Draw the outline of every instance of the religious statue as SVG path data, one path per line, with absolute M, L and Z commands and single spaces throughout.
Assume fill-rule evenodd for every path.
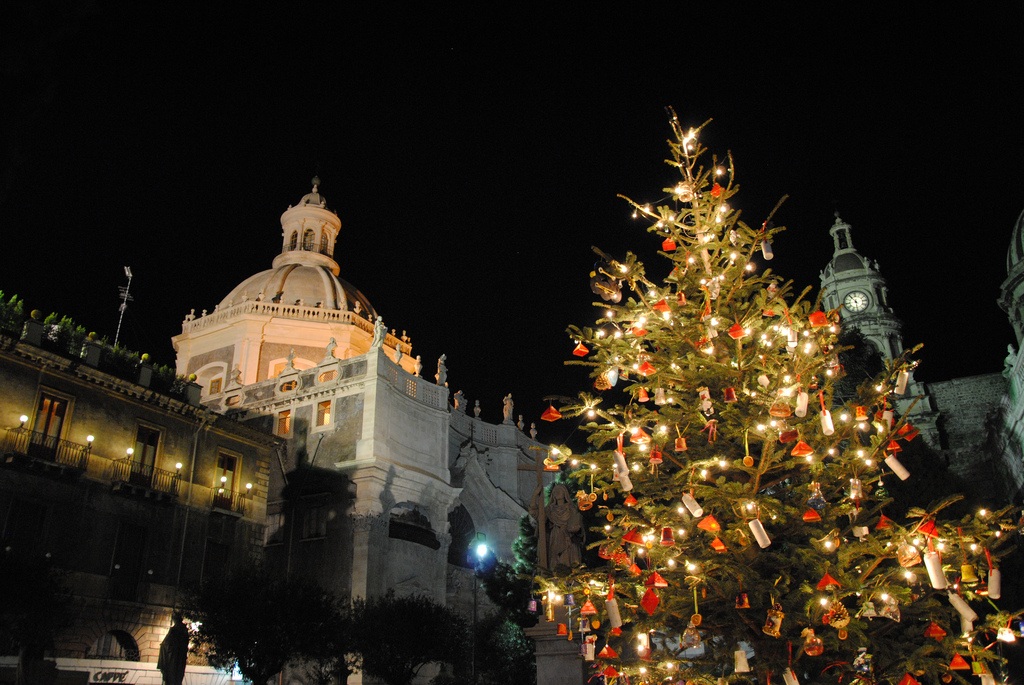
M 182 685 L 185 671 L 189 639 L 188 629 L 184 623 L 182 613 L 175 611 L 172 617 L 172 625 L 160 645 L 157 666 L 162 675 L 164 685 Z
M 474 405 L 474 413 L 475 417 L 479 418 L 481 413 L 481 409 L 479 401 L 479 399 L 476 399 Z
M 382 316 L 377 315 L 374 326 L 374 333 L 370 348 L 379 348 L 383 345 L 387 331 Z
M 456 411 L 465 411 L 465 400 L 463 391 L 460 390 L 455 393 L 454 398 L 454 407 Z
M 396 345 L 394 362 L 395 361 L 396 364 L 400 364 L 400 361 L 403 355 L 403 353 L 400 345 Z
M 442 354 L 438 360 L 438 365 L 435 377 L 437 385 L 444 387 L 447 385 L 447 380 L 446 355 Z
M 415 359 L 415 364 L 414 366 L 415 370 L 414 375 L 419 378 L 421 375 L 423 364 L 422 365 L 421 355 L 417 355 Z
M 503 398 L 503 411 L 504 417 L 503 424 L 513 424 L 513 402 L 511 392 Z
M 583 522 L 581 513 L 574 499 L 569 493 L 568 489 L 563 483 L 555 483 L 551 488 L 545 513 L 548 528 L 547 539 L 547 558 L 549 570 L 553 570 L 560 566 L 571 568 L 582 562 L 581 546 L 583 531 Z

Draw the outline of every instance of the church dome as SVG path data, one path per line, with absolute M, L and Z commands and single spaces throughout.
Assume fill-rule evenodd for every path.
M 352 285 L 336 276 L 328 267 L 304 265 L 289 263 L 266 270 L 249 277 L 233 289 L 221 302 L 219 308 L 223 309 L 244 301 L 264 301 L 290 305 L 299 305 L 329 309 L 358 311 L 371 319 L 375 318 L 375 311 L 366 297 Z
M 850 271 L 860 271 L 865 269 L 868 265 L 863 257 L 857 253 L 853 252 L 838 254 L 830 263 L 831 270 L 835 273 L 840 273 Z
M 1013 228 L 1011 237 L 1010 246 L 1007 255 L 1007 274 L 1011 273 L 1015 266 L 1024 262 L 1024 212 L 1022 212 L 1017 219 Z

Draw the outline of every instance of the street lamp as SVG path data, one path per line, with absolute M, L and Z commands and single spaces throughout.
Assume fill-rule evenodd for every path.
M 478 617 L 478 595 L 479 579 L 493 568 L 493 553 L 487 545 L 484 533 L 477 533 L 473 552 L 475 557 L 474 567 L 473 605 L 472 624 L 471 665 L 471 682 L 475 685 L 477 681 L 476 656 Z

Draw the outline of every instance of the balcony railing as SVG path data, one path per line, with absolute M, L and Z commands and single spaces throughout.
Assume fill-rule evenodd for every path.
M 247 493 L 236 492 L 222 487 L 218 487 L 213 490 L 212 508 L 230 512 L 240 515 L 244 515 L 245 511 L 245 502 L 248 498 Z
M 177 473 L 157 468 L 151 465 L 125 458 L 111 462 L 111 480 L 115 485 L 126 484 L 160 493 L 177 496 L 180 478 Z
M 3 443 L 3 455 L 8 456 L 16 456 L 27 457 L 31 460 L 59 465 L 83 473 L 87 468 L 90 446 L 80 444 L 50 436 L 21 427 L 8 428 Z

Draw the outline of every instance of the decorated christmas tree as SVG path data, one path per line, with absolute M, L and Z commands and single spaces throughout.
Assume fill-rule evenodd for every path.
M 918 347 L 887 363 L 879 377 L 839 396 L 836 383 L 843 377 L 840 312 L 821 310 L 820 298 L 766 269 L 782 227 L 772 223 L 777 210 L 751 228 L 731 205 L 738 189 L 730 156 L 719 159 L 700 146 L 698 129 L 686 129 L 672 113 L 669 163 L 679 180 L 663 191 L 664 200 L 650 204 L 624 197 L 660 249 L 658 267 L 644 266 L 632 252 L 618 259 L 595 248 L 602 260 L 590 276 L 600 317 L 592 326 L 570 327 L 573 363 L 588 367 L 594 387 L 545 414 L 547 419 L 578 420 L 587 434 L 587 450 L 555 446 L 544 462 L 567 476 L 577 491 L 570 501 L 591 519 L 586 543 L 596 560 L 561 565 L 553 552 L 535 580 L 551 628 L 579 643 L 582 657 L 608 683 L 800 682 L 927 683 L 990 682 L 1001 673 L 1002 658 L 995 646 L 1018 635 L 1016 615 L 1003 609 L 1000 564 L 1015 550 L 1018 531 L 1010 509 L 978 510 L 949 521 L 957 495 L 896 512 L 884 483 L 915 478 L 900 461 L 900 453 L 919 440 L 907 391 Z

